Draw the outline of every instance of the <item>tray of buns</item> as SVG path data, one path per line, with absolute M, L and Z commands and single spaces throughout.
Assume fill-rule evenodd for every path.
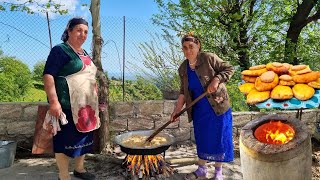
M 255 105 L 259 108 L 266 108 L 268 109 L 273 108 L 288 109 L 315 108 L 319 106 L 320 102 L 320 71 L 314 71 L 307 65 L 302 64 L 298 65 L 292 65 L 287 63 L 271 62 L 265 65 L 259 65 L 253 66 L 248 69 L 241 72 L 242 76 L 242 80 L 239 84 L 239 89 L 246 97 L 246 101 L 248 104 Z

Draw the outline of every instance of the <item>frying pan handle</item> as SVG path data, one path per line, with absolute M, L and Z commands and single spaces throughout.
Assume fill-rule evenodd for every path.
M 177 118 L 181 115 L 186 111 L 189 109 L 196 103 L 205 96 L 209 94 L 206 90 L 204 93 L 199 96 L 194 100 L 186 107 L 178 113 L 174 115 L 173 120 Z M 171 118 L 169 121 L 158 129 L 150 136 L 146 139 L 146 142 L 150 142 L 156 135 L 170 124 L 172 123 Z

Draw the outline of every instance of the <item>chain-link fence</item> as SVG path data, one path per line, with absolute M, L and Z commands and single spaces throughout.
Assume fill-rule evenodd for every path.
M 0 12 L 0 50 L 2 51 L 2 55 L 13 57 L 21 61 L 28 66 L 30 71 L 33 72 L 34 68 L 37 63 L 45 61 L 50 51 L 51 47 L 62 42 L 60 39 L 67 23 L 71 16 L 61 16 L 58 18 L 54 18 L 47 21 L 46 17 L 38 14 L 30 15 L 20 12 L 9 12 Z M 143 58 L 139 52 L 138 45 L 152 40 L 151 35 L 162 33 L 160 28 L 153 25 L 150 19 L 123 17 L 101 17 L 101 29 L 102 37 L 104 41 L 102 49 L 102 64 L 104 71 L 108 73 L 108 77 L 129 80 L 135 79 L 136 71 L 130 64 L 133 64 L 142 67 L 142 58 Z M 83 47 L 86 51 L 90 53 L 92 49 L 92 27 L 89 26 L 89 36 Z M 85 19 L 87 19 L 91 26 L 91 16 Z

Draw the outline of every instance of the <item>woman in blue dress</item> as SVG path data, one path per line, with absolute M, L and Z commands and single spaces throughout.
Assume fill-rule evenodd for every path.
M 201 44 L 199 38 L 192 33 L 188 33 L 181 40 L 183 52 L 186 58 L 180 66 L 178 71 L 181 81 L 180 95 L 179 95 L 175 109 L 171 116 L 171 121 L 176 121 L 180 118 L 173 119 L 174 115 L 181 111 L 184 104 L 187 106 L 195 99 L 206 91 L 210 94 L 199 100 L 191 109 L 187 111 L 189 122 L 193 121 L 194 132 L 197 149 L 197 154 L 199 158 L 198 164 L 198 168 L 195 172 L 188 174 L 185 178 L 186 180 L 195 179 L 201 179 L 206 178 L 207 172 L 206 162 L 215 162 L 215 166 L 214 179 L 219 180 L 223 180 L 222 171 L 222 162 L 233 162 L 232 118 L 232 114 L 228 95 L 225 83 L 230 79 L 234 71 L 232 66 L 227 62 L 220 59 L 216 54 L 201 52 Z
M 60 125 L 61 129 L 53 138 L 53 147 L 56 161 L 59 171 L 59 180 L 71 180 L 69 173 L 69 158 L 75 158 L 75 165 L 73 173 L 75 177 L 82 179 L 95 179 L 94 175 L 86 171 L 84 164 L 85 154 L 92 152 L 93 142 L 93 131 L 100 126 L 98 99 L 97 92 L 97 86 L 95 78 L 97 69 L 91 60 L 90 56 L 82 49 L 82 45 L 87 38 L 88 30 L 88 22 L 81 18 L 72 18 L 69 22 L 62 36 L 63 43 L 59 44 L 52 48 L 46 62 L 45 68 L 43 74 L 44 85 L 50 107 L 49 114 L 58 120 L 64 112 L 69 123 Z

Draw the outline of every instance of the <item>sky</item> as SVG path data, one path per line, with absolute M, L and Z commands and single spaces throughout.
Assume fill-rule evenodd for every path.
M 125 46 L 127 51 L 131 48 L 131 52 L 126 52 L 126 61 L 130 61 L 130 57 L 136 57 L 138 51 L 133 49 L 136 44 L 147 40 L 146 36 L 142 36 L 146 28 L 142 29 L 141 21 L 145 21 L 149 29 L 152 25 L 151 20 L 152 14 L 158 13 L 157 4 L 152 0 L 100 0 L 101 29 L 105 44 L 105 48 L 107 52 L 102 55 L 102 62 L 104 69 L 118 73 L 122 73 L 123 45 L 123 17 L 126 16 L 126 24 L 128 36 L 128 41 Z M 4 52 L 5 55 L 14 56 L 26 63 L 32 71 L 34 65 L 41 59 L 45 59 L 49 53 L 50 49 L 47 23 L 45 14 L 40 12 L 32 15 L 22 12 L 12 12 L 7 10 L 6 12 L 0 12 L 0 47 Z M 52 35 L 52 44 L 54 45 L 61 42 L 60 37 L 69 19 L 75 16 L 81 16 L 88 20 L 91 26 L 91 14 L 89 10 L 90 0 L 54 0 L 52 1 L 64 3 L 63 7 L 69 11 L 68 15 L 61 15 L 49 13 Z M 83 46 L 87 51 L 90 50 L 92 37 L 92 33 L 89 25 L 89 35 L 87 40 Z M 20 3 L 28 0 L 0 0 L 0 4 L 7 2 Z M 28 6 L 35 11 L 40 8 L 34 6 Z M 38 2 L 47 2 L 47 0 L 35 0 Z M 140 22 L 135 24 L 135 18 Z M 86 3 L 89 6 L 81 6 Z M 130 37 L 136 37 L 131 40 Z

